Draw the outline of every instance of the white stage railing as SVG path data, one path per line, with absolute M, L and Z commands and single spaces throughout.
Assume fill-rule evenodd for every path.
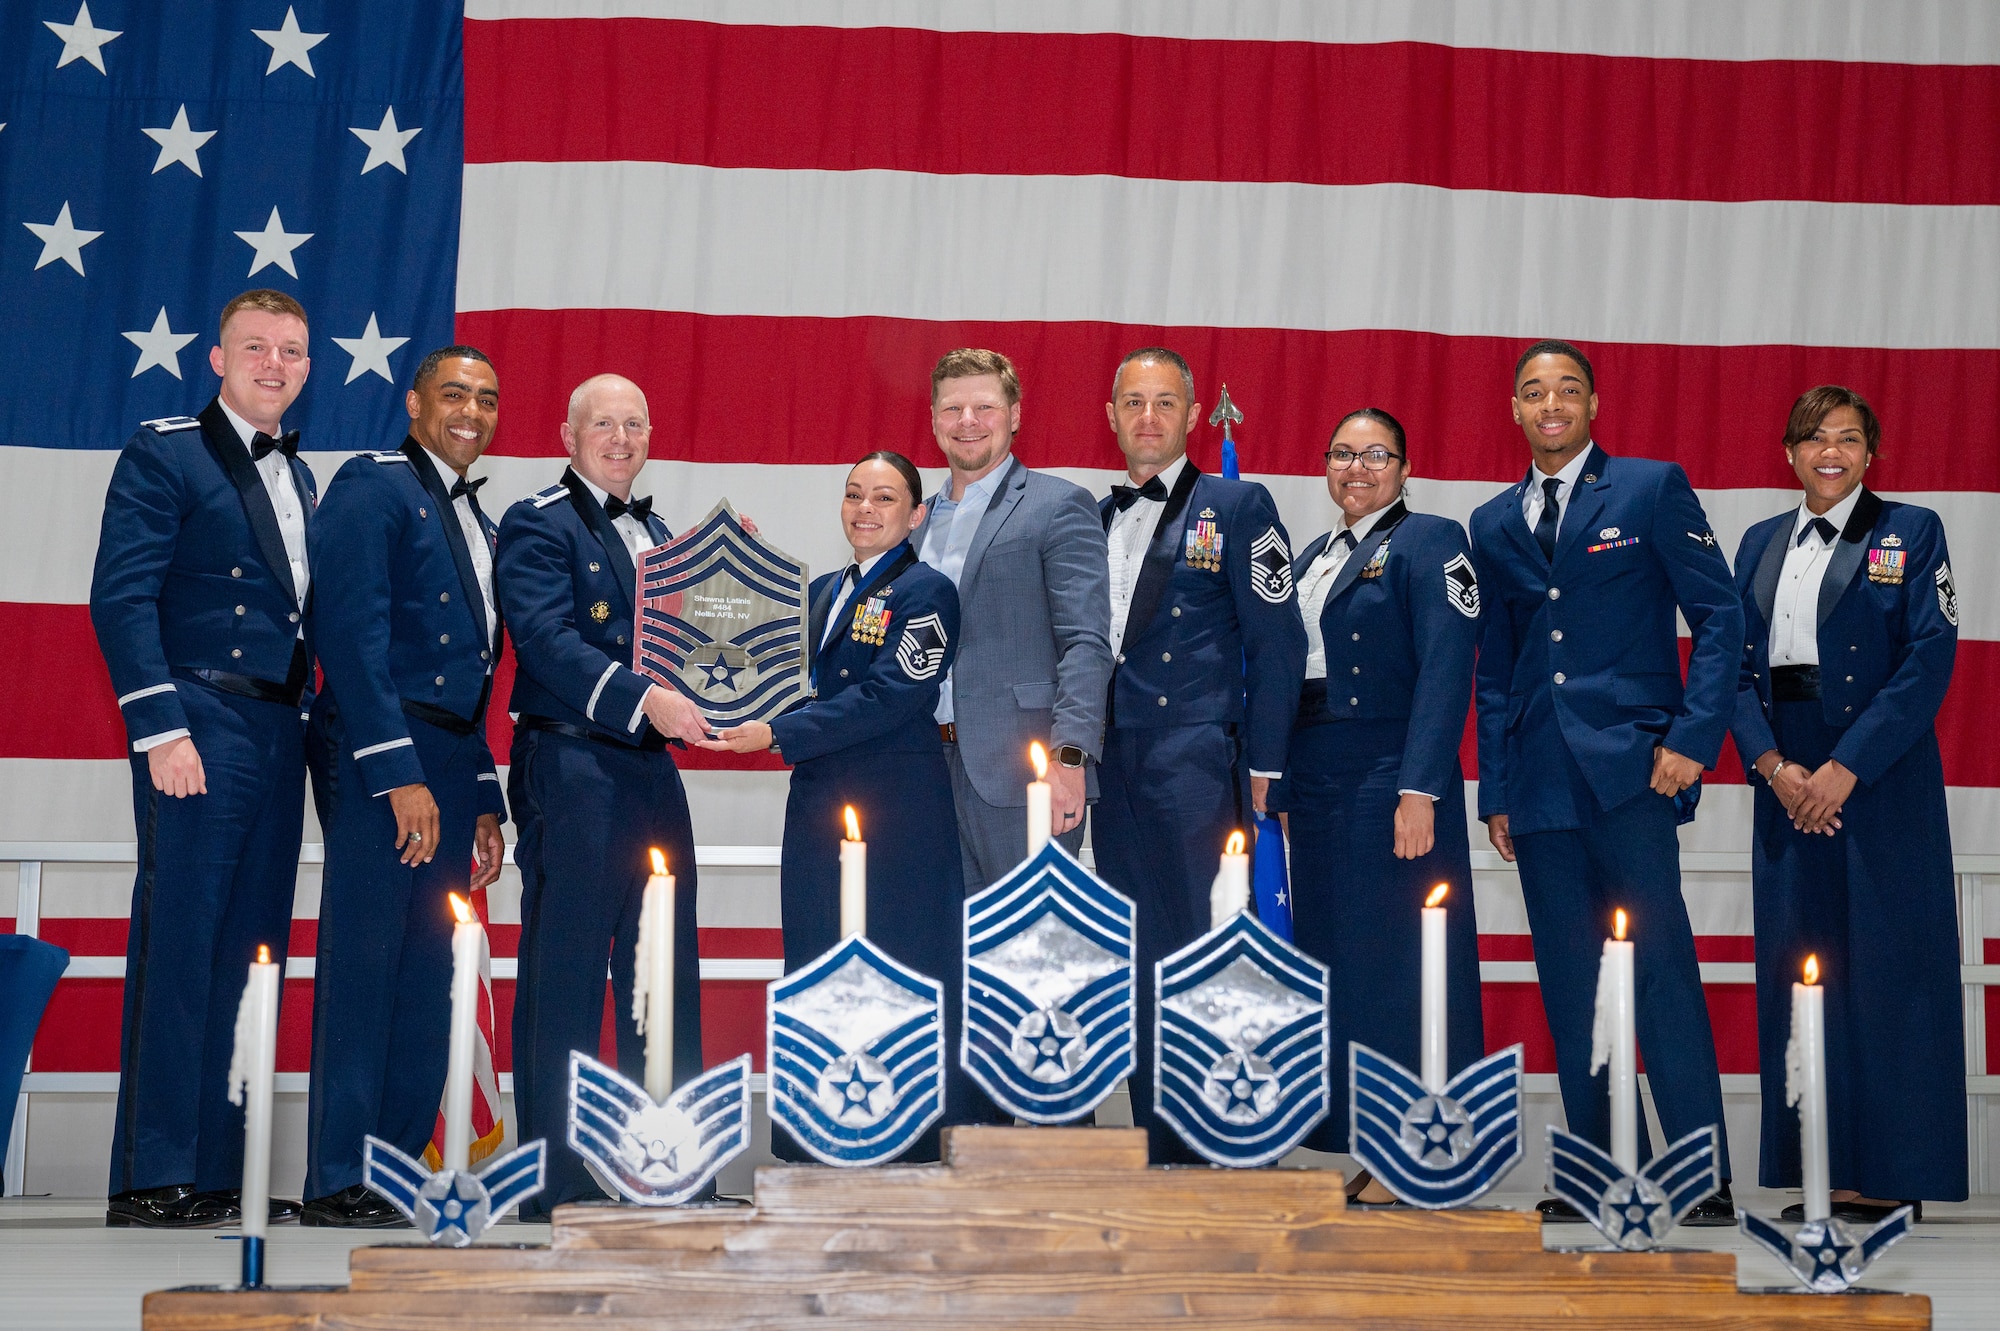
M 2000 875 L 2000 855 L 1954 856 L 1959 912 L 1967 1076 L 1970 1187 L 1975 1194 L 1994 1190 L 1989 1172 L 1989 1117 L 2000 1094 L 2000 1075 L 1988 1074 L 1985 988 L 2000 984 L 2000 965 L 1984 963 L 1984 890 L 1986 877 Z M 0 862 L 18 864 L 15 932 L 34 937 L 41 931 L 44 864 L 136 864 L 137 843 L 0 842 Z M 5 1160 L 4 1196 L 22 1193 L 26 1174 L 28 1096 L 37 1093 L 116 1091 L 117 1073 L 35 1073 L 30 1063 L 20 1094 Z M 776 846 L 703 846 L 696 849 L 697 867 L 778 868 L 782 852 Z M 782 958 L 703 958 L 699 970 L 704 980 L 763 981 L 782 975 Z M 1749 875 L 1749 853 L 1683 852 L 1683 873 Z M 72 957 L 63 978 L 123 978 L 126 960 L 121 956 Z M 1483 982 L 1532 983 L 1538 979 L 1533 961 L 1482 961 Z M 1702 981 L 1712 984 L 1752 984 L 1756 973 L 1752 963 L 1703 962 Z M 1516 869 L 1490 850 L 1473 852 L 1474 871 L 1512 874 Z M 1726 1093 L 1756 1093 L 1756 1075 L 1735 1074 L 1722 1077 Z M 291 958 L 287 965 L 287 978 L 312 978 L 316 958 Z M 308 1074 L 278 1074 L 279 1092 L 304 1092 Z M 1556 1080 L 1552 1073 L 1527 1077 L 1529 1091 L 1553 1094 Z M 515 979 L 515 958 L 494 958 L 494 979 Z M 324 845 L 304 843 L 300 863 L 323 863 Z M 511 1074 L 502 1074 L 502 1091 L 511 1090 Z M 508 864 L 514 858 L 511 844 L 505 851 Z

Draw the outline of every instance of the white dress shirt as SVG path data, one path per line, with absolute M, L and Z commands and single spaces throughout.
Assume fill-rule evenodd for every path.
M 1814 515 L 1802 502 L 1790 532 L 1787 550 L 1773 602 L 1769 643 L 1770 666 L 1818 665 L 1817 622 L 1819 592 L 1835 545 L 1860 496 L 1860 487 L 1823 515 Z M 1832 540 L 1824 539 L 1817 531 L 1806 532 L 1816 516 L 1823 516 L 1836 530 Z
M 1138 577 L 1142 568 L 1146 550 L 1156 531 L 1165 508 L 1165 500 L 1139 498 L 1128 508 L 1114 513 L 1108 536 L 1111 621 L 1110 641 L 1113 652 L 1117 652 L 1124 636 Z M 1184 454 L 1157 474 L 1166 492 L 1171 493 L 1187 463 Z
M 850 563 L 843 574 L 843 579 L 830 605 L 822 633 L 821 642 L 822 647 L 830 640 L 856 590 L 868 581 L 874 568 L 888 552 L 884 551 L 868 558 L 857 565 Z
M 1011 469 L 1011 459 L 1003 458 L 991 471 L 967 486 L 962 499 L 951 500 L 948 488 L 933 499 L 930 520 L 920 558 L 949 578 L 955 587 L 959 585 L 972 542 L 999 481 Z M 940 698 L 934 717 L 941 724 L 951 723 L 954 718 L 951 672 L 947 672 L 941 685 Z
M 1559 536 L 1561 523 L 1567 516 L 1575 486 L 1594 447 L 1594 441 L 1589 444 L 1556 474 L 1558 503 L 1557 528 Z M 1536 527 L 1545 503 L 1543 482 L 1549 477 L 1537 468 L 1532 468 L 1530 482 L 1525 487 L 1523 506 L 1524 517 L 1531 534 Z
M 489 656 L 495 644 L 496 615 L 493 579 L 493 551 L 472 507 L 470 495 L 462 494 L 452 501 L 452 508 L 467 546 L 484 605 L 486 617 Z M 426 448 L 425 455 L 434 467 L 448 492 L 460 478 L 457 472 Z M 489 674 L 494 666 L 489 659 Z
M 658 545 L 645 524 L 628 512 L 610 520 L 612 525 L 627 548 L 636 568 L 640 554 Z M 578 471 L 578 476 L 599 505 L 603 506 L 610 497 L 608 492 L 587 479 Z
M 1365 539 L 1392 504 L 1332 531 L 1326 547 L 1315 559 L 1297 583 L 1298 603 L 1306 631 L 1309 648 L 1304 678 L 1321 679 L 1326 677 L 1325 652 L 1320 620 L 1331 589 L 1352 552 L 1346 543 L 1339 539 L 1341 531 L 1350 532 L 1356 544 Z

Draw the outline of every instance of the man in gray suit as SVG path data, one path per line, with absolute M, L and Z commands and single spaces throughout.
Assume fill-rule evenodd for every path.
M 1074 854 L 1082 846 L 1085 804 L 1094 790 L 1111 670 L 1107 545 L 1096 505 L 1088 491 L 1058 477 L 1032 471 L 1010 453 L 1020 422 L 1020 381 L 1008 357 L 989 350 L 960 349 L 943 356 L 932 372 L 933 431 L 951 469 L 950 483 L 936 497 L 915 542 L 922 559 L 954 580 L 961 602 L 961 643 L 936 711 L 952 778 L 967 891 L 982 890 L 1014 868 L 1026 853 L 1026 784 L 1032 777 L 1027 746 L 1038 739 L 1050 750 L 1054 834 Z

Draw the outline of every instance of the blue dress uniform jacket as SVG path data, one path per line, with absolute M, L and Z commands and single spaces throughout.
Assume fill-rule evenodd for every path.
M 1769 659 L 1770 623 L 1786 553 L 1794 542 L 1795 508 L 1758 524 L 1745 535 L 1735 563 L 1748 627 L 1733 731 L 1747 770 L 1770 749 L 1810 770 L 1835 758 L 1859 778 L 1832 836 L 1797 832 L 1770 787 L 1749 770 L 1756 794 L 1752 853 L 1763 1114 L 1759 1180 L 1767 1187 L 1798 1187 L 1801 1173 L 1796 1112 L 1784 1102 L 1784 1054 L 1790 1031 L 1791 988 L 1808 954 L 1818 955 L 1826 991 L 1830 1185 L 1878 1198 L 1961 1200 L 1967 1195 L 1967 1133 L 1957 923 L 1945 786 L 1934 722 L 1951 677 L 1958 633 L 1956 595 L 1942 523 L 1932 510 L 1882 499 L 1864 489 L 1829 559 L 1817 599 L 1818 700 L 1791 689 L 1775 699 Z
M 794 764 L 786 809 L 781 878 L 786 972 L 807 964 L 840 940 L 838 848 L 845 805 L 855 806 L 868 847 L 867 935 L 894 958 L 940 983 L 945 995 L 946 1076 L 944 1118 L 900 1157 L 907 1161 L 937 1159 L 940 1126 L 990 1119 L 992 1106 L 958 1064 L 964 884 L 953 796 L 935 715 L 941 684 L 959 649 L 960 609 L 956 588 L 945 575 L 919 561 L 908 543 L 884 554 L 845 605 L 831 635 L 819 646 L 844 570 L 814 579 L 808 598 L 816 696 L 775 719 L 771 727 L 782 757 Z M 773 1150 L 782 1160 L 810 1158 L 783 1130 L 773 1130 Z
M 153 789 L 146 753 L 130 759 L 139 862 L 130 914 L 119 1086 L 109 1185 L 111 1193 L 189 1183 L 204 1191 L 240 1188 L 243 1116 L 225 1097 L 236 1010 L 247 965 L 263 943 L 282 966 L 286 955 L 303 819 L 305 763 L 300 709 L 310 653 L 284 541 L 268 491 L 236 430 L 213 399 L 198 417 L 150 422 L 132 436 L 118 459 L 108 491 L 91 592 L 91 614 L 132 741 L 186 728 L 202 759 L 208 793 L 175 800 Z M 309 533 L 316 490 L 310 469 L 295 458 L 287 462 Z
M 1250 829 L 1249 773 L 1283 771 L 1308 647 L 1293 592 L 1289 543 L 1268 492 L 1261 485 L 1202 474 L 1189 462 L 1174 481 L 1143 559 L 1121 642 L 1116 643 L 1111 706 L 1092 830 L 1098 874 L 1137 902 L 1138 963 L 1137 1008 L 1143 1030 L 1152 1020 L 1153 964 L 1209 930 L 1209 889 L 1228 833 Z M 1150 1157 L 1157 1163 L 1200 1161 L 1152 1111 L 1152 1041 L 1138 1040 L 1132 1097 L 1134 1123 L 1148 1129 Z M 1100 505 L 1106 531 L 1113 526 L 1114 502 Z
M 1638 1037 L 1667 1139 L 1723 1121 L 1713 1037 L 1680 883 L 1677 801 L 1649 790 L 1655 747 L 1663 745 L 1708 767 L 1715 762 L 1733 705 L 1744 620 L 1735 587 L 1693 489 L 1677 464 L 1609 456 L 1595 443 L 1563 508 L 1553 561 L 1545 557 L 1525 521 L 1522 498 L 1534 474 L 1474 511 L 1470 532 L 1484 599 L 1476 680 L 1480 769 L 1479 815 L 1508 815 L 1570 1130 L 1609 1149 L 1607 1082 L 1588 1071 L 1597 969 L 1615 908 L 1628 910 L 1637 947 Z M 1678 658 L 1676 609 L 1694 636 L 1684 686 Z
M 1385 512 L 1336 573 L 1319 614 L 1327 676 L 1306 682 L 1284 781 L 1272 784 L 1271 808 L 1289 813 L 1295 943 L 1331 967 L 1329 1015 L 1336 1066 L 1344 1065 L 1349 1041 L 1359 1041 L 1415 1069 L 1419 1066 L 1421 905 L 1436 884 L 1448 884 L 1448 1066 L 1453 1073 L 1485 1054 L 1463 774 L 1458 754 L 1469 706 L 1480 598 L 1464 529 L 1451 519 L 1409 512 L 1400 501 Z M 1416 860 L 1393 855 L 1395 813 L 1404 789 L 1434 796 L 1434 847 Z M 1336 1112 L 1306 1142 L 1316 1150 L 1348 1150 L 1348 1115 Z M 1292 567 L 1295 587 L 1332 539 L 1332 532 L 1310 544 Z
M 508 800 L 518 831 L 514 856 L 523 880 L 521 944 L 513 1023 L 516 1107 L 522 1140 L 544 1137 L 549 1143 L 546 1188 L 523 1209 L 542 1218 L 560 1203 L 601 1196 L 581 1159 L 565 1142 L 570 1051 L 597 1053 L 604 1016 L 604 973 L 610 965 L 617 1067 L 636 1082 L 644 1076 L 644 1043 L 631 1020 L 633 961 L 650 848 L 661 848 L 675 877 L 674 1081 L 681 1084 L 703 1070 L 697 923 L 698 875 L 686 794 L 664 740 L 637 711 L 652 682 L 631 670 L 636 581 L 631 555 L 604 508 L 572 470 L 559 483 L 512 506 L 500 522 L 497 591 L 519 663 L 510 704 L 516 715 Z M 649 515 L 646 530 L 656 544 L 669 538 L 665 523 Z
M 419 443 L 406 439 L 400 450 L 358 455 L 331 481 L 314 530 L 314 565 L 332 571 L 316 598 L 326 685 L 315 702 L 308 744 L 327 851 L 320 904 L 305 1197 L 327 1197 L 361 1181 L 363 1139 L 371 1133 L 416 1156 L 431 1139 L 447 1063 L 452 916 L 445 894 L 467 891 L 476 819 L 506 810 L 483 726 L 494 644 L 478 580 L 448 488 Z M 390 789 L 425 784 L 439 808 L 439 843 L 429 863 L 402 864 Z M 494 529 L 474 508 L 490 554 Z

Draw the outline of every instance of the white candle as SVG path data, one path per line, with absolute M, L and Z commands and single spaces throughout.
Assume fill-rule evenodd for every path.
M 673 1090 L 674 954 L 675 878 L 666 872 L 665 855 L 656 847 L 651 852 L 653 871 L 645 886 L 635 960 L 633 1013 L 639 1033 L 646 1037 L 645 1081 L 647 1093 L 657 1103 L 665 1103 Z
M 1820 972 L 1815 954 L 1805 962 L 1804 982 L 1792 985 L 1792 1028 L 1786 1055 L 1787 1103 L 1799 1107 L 1805 1221 L 1826 1221 L 1830 1216 L 1824 1052 L 1824 989 L 1817 983 Z
M 269 1187 L 275 1051 L 281 968 L 271 960 L 269 946 L 259 945 L 257 960 L 249 966 L 247 982 L 239 1004 L 229 1076 L 229 1100 L 246 1108 L 246 1131 L 242 1177 L 242 1232 L 246 1238 L 262 1238 L 266 1233 L 269 1209 Z
M 1610 1068 L 1611 1154 L 1615 1162 L 1629 1174 L 1636 1174 L 1638 1166 L 1637 1127 L 1638 1103 L 1636 1057 L 1634 977 L 1634 945 L 1625 939 L 1628 918 L 1621 908 L 1615 912 L 1614 937 L 1605 941 L 1601 960 L 1592 1039 L 1591 1074 L 1608 1063 Z
M 1442 1091 L 1447 1079 L 1447 1004 L 1446 909 L 1440 904 L 1448 893 L 1448 884 L 1440 883 L 1430 893 L 1421 912 L 1421 980 L 1420 1073 L 1425 1089 L 1434 1095 Z
M 852 806 L 847 806 L 844 811 L 847 835 L 840 848 L 841 878 L 840 883 L 841 933 L 843 938 L 866 933 L 867 919 L 866 874 L 866 843 L 861 839 L 857 816 Z
M 471 1139 L 471 1105 L 479 991 L 480 954 L 484 943 L 484 931 L 466 899 L 453 892 L 449 899 L 457 921 L 453 934 L 453 965 L 445 1108 L 445 1141 L 442 1164 L 446 1170 L 468 1170 Z
M 1246 837 L 1241 831 L 1231 833 L 1221 856 L 1217 875 L 1211 886 L 1211 928 L 1217 928 L 1238 913 L 1247 909 L 1250 901 L 1250 858 L 1246 851 Z
M 1052 838 L 1052 791 L 1046 780 L 1048 765 L 1046 749 L 1037 740 L 1028 747 L 1036 779 L 1026 787 L 1027 803 L 1027 850 L 1030 857 L 1040 852 Z

